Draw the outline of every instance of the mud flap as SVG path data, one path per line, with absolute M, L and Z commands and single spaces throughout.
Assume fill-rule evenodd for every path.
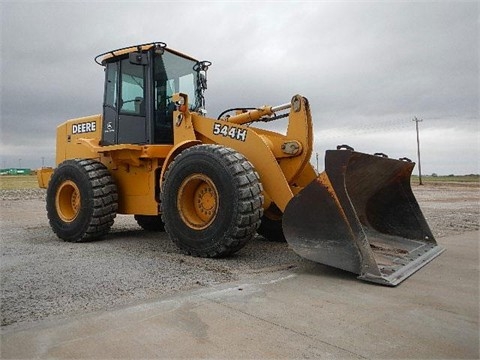
M 397 160 L 356 152 L 352 150 L 328 150 L 325 157 L 325 171 L 307 186 L 288 203 L 283 216 L 283 229 L 286 240 L 296 253 L 305 258 L 317 262 L 359 274 L 359 279 L 391 286 L 397 285 L 444 251 L 436 242 L 415 198 L 410 185 L 410 177 L 415 164 L 411 162 Z

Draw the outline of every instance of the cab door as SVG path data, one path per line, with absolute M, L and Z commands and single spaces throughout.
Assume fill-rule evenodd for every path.
M 150 143 L 150 138 L 148 135 L 147 116 L 148 118 L 147 80 L 148 66 L 145 64 L 131 62 L 128 57 L 117 62 L 107 64 L 106 73 L 106 82 L 104 108 L 103 135 L 102 140 L 103 145 L 120 144 L 145 144 Z
M 148 142 L 147 135 L 146 106 L 146 74 L 147 66 L 140 64 L 132 64 L 128 58 L 120 61 L 120 87 L 118 127 L 117 140 L 117 144 L 144 144 Z

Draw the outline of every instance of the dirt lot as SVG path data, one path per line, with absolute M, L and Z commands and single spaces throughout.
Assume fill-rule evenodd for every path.
M 57 239 L 49 227 L 45 212 L 44 191 L 36 189 L 24 190 L 0 190 L 1 232 L 1 325 L 9 327 L 48 318 L 60 318 L 100 310 L 104 310 L 152 299 L 162 295 L 242 279 L 255 274 L 272 272 L 287 268 L 307 266 L 308 262 L 294 254 L 285 243 L 274 243 L 266 241 L 259 236 L 234 256 L 227 259 L 200 259 L 182 255 L 171 243 L 164 233 L 151 233 L 141 230 L 131 216 L 118 216 L 109 236 L 103 240 L 90 243 L 72 244 Z M 452 184 L 413 186 L 414 191 L 433 232 L 440 244 L 444 236 L 480 229 L 480 187 L 477 183 L 468 185 Z

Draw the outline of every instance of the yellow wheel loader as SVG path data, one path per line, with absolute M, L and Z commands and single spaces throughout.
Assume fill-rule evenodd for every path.
M 98 238 L 107 234 L 117 214 L 132 214 L 143 229 L 155 231 L 166 231 L 171 240 L 186 254 L 204 257 L 222 257 L 238 251 L 259 232 L 266 237 L 286 240 L 294 251 L 305 258 L 358 274 L 360 279 L 387 285 L 396 285 L 441 253 L 411 190 L 410 177 L 414 164 L 407 159 L 395 160 L 381 154 L 371 155 L 360 153 L 347 146 L 327 151 L 325 158 L 326 170 L 318 176 L 310 163 L 313 146 L 312 120 L 307 99 L 297 94 L 286 104 L 248 109 L 230 109 L 215 119 L 206 117 L 204 94 L 210 62 L 197 60 L 167 47 L 165 43 L 155 42 L 110 51 L 96 56 L 95 61 L 105 68 L 105 84 L 102 114 L 69 120 L 57 127 L 56 144 L 56 169 L 44 168 L 38 172 L 39 186 L 47 189 L 47 211 L 50 224 L 57 236 L 65 241 L 80 242 Z M 289 119 L 285 134 L 254 127 L 254 122 L 271 121 L 285 117 Z

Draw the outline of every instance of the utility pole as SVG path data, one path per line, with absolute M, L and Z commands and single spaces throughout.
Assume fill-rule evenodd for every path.
M 45 157 L 41 157 L 42 163 L 42 168 L 44 168 L 44 163 Z
M 19 168 L 20 170 L 21 166 L 21 160 L 23 159 L 19 158 L 18 160 Z
M 318 174 L 319 170 L 319 165 L 318 160 L 319 162 L 319 156 L 317 151 L 316 156 L 316 169 Z
M 419 185 L 423 185 L 422 180 L 421 169 L 420 150 L 419 132 L 419 128 L 418 123 L 423 121 L 423 119 L 418 119 L 417 117 L 413 117 L 415 118 L 411 120 L 416 122 L 416 128 L 417 146 L 418 165 L 419 173 Z

